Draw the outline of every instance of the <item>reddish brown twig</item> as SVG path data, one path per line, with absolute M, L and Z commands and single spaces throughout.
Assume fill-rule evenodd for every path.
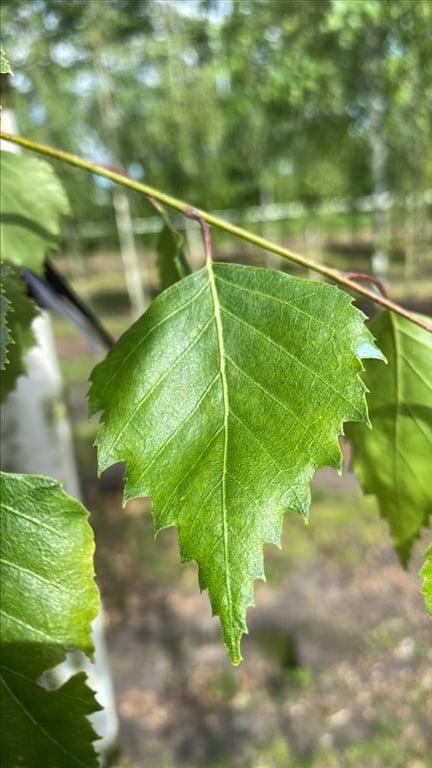
M 383 282 L 378 278 L 369 274 L 365 273 L 355 272 L 344 272 L 346 278 L 353 280 L 362 280 L 369 283 L 373 284 L 378 291 L 384 298 L 389 299 L 388 294 Z
M 203 233 L 204 244 L 206 260 L 207 262 L 212 261 L 212 245 L 211 241 L 210 228 L 206 220 L 199 214 L 197 210 L 189 206 L 185 206 L 183 213 L 188 217 L 197 220 L 199 223 Z

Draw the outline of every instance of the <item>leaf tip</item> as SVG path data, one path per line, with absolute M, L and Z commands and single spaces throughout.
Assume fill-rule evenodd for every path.
M 229 658 L 233 666 L 238 667 L 243 660 L 243 657 L 240 650 L 240 641 L 239 639 L 235 646 L 230 646 L 232 647 L 227 646 L 228 650 Z

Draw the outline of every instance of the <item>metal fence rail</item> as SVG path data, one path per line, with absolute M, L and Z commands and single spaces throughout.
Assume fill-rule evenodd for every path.
M 423 192 L 416 192 L 403 196 L 398 196 L 388 192 L 356 198 L 341 197 L 325 199 L 310 207 L 299 201 L 266 204 L 240 209 L 230 209 L 214 210 L 210 213 L 232 223 L 258 223 L 273 222 L 306 218 L 311 216 L 318 217 L 339 214 L 372 213 L 376 211 L 389 211 L 397 205 L 411 211 L 423 206 L 432 206 L 432 189 L 428 189 Z M 133 232 L 137 235 L 156 233 L 160 232 L 165 224 L 160 216 L 133 218 Z M 90 239 L 107 236 L 116 232 L 108 223 L 92 222 L 85 222 L 80 227 L 80 236 Z M 199 226 L 197 222 L 188 219 L 178 214 L 173 214 L 171 218 L 174 227 L 179 230 Z

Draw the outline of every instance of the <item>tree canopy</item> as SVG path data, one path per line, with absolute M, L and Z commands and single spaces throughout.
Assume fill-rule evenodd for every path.
M 263 0 L 255 1 L 206 0 L 191 2 L 111 0 L 100 15 L 96 0 L 63 3 L 58 0 L 5 0 L 2 11 L 5 47 L 14 64 L 13 88 L 20 129 L 36 138 L 88 156 L 93 160 L 120 165 L 134 175 L 204 207 L 227 207 L 258 203 L 267 197 L 282 201 L 298 199 L 308 202 L 335 195 L 354 196 L 373 192 L 371 134 L 378 129 L 385 146 L 385 183 L 395 193 L 429 188 L 432 178 L 432 65 L 428 49 L 432 27 L 432 8 L 428 1 L 322 0 L 315 2 Z M 82 179 L 69 169 L 64 180 L 75 213 L 83 213 Z M 94 187 L 92 218 L 107 200 L 106 188 Z

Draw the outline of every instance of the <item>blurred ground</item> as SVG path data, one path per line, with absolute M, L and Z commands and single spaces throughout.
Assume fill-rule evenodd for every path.
M 169 528 L 154 541 L 148 502 L 134 501 L 121 509 L 122 467 L 114 467 L 97 481 L 95 452 L 92 446 L 96 425 L 86 422 L 86 379 L 94 363 L 81 339 L 60 320 L 56 325 L 85 499 L 96 534 L 96 569 L 107 616 L 107 635 L 121 726 L 121 751 L 116 764 L 125 768 L 364 768 L 429 768 L 432 764 L 432 662 L 431 623 L 426 614 L 418 574 L 428 537 L 418 543 L 408 571 L 402 570 L 393 551 L 386 525 L 378 516 L 374 499 L 363 499 L 353 478 L 347 471 L 341 480 L 332 470 L 318 472 L 314 485 L 310 526 L 292 514 L 286 517 L 283 550 L 267 547 L 267 584 L 257 583 L 255 608 L 248 612 L 249 635 L 242 641 L 243 663 L 236 669 L 228 662 L 216 619 L 211 618 L 207 595 L 199 593 L 194 565 L 179 566 L 176 531 Z M 106 262 L 104 272 L 83 275 L 82 283 L 114 334 L 129 324 L 124 293 L 112 273 L 108 284 Z M 422 309 L 428 309 L 425 281 L 418 287 Z
M 120 717 L 123 754 L 119 765 L 132 768 L 211 768 L 299 768 L 307 765 L 322 768 L 374 766 L 378 768 L 427 768 L 432 754 L 432 661 L 430 617 L 426 615 L 417 576 L 425 543 L 419 545 L 408 572 L 401 568 L 391 548 L 385 524 L 377 518 L 373 504 L 365 504 L 348 477 L 340 488 L 337 476 L 323 472 L 316 482 L 311 524 L 307 529 L 301 520 L 291 517 L 286 520 L 283 553 L 268 547 L 268 584 L 257 584 L 256 607 L 247 614 L 250 632 L 242 644 L 244 661 L 237 669 L 229 665 L 216 620 L 211 617 L 206 594 L 199 594 L 195 567 L 178 565 L 176 533 L 165 530 L 154 543 L 150 516 L 146 503 L 134 501 L 123 512 L 119 490 L 113 488 L 119 478 L 110 476 L 100 485 L 84 486 L 97 540 L 96 568 L 107 614 L 108 642 Z

